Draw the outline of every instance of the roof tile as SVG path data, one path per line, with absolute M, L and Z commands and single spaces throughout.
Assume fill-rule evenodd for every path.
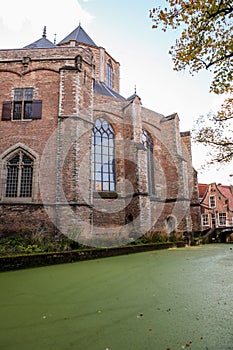
M 35 48 L 52 48 L 56 47 L 53 43 L 46 38 L 44 37 L 43 37 L 38 40 L 24 47 L 24 48 L 28 49 Z
M 66 37 L 61 41 L 60 41 L 58 45 L 59 45 L 63 44 L 68 43 L 71 41 L 77 41 L 77 42 L 86 44 L 92 46 L 97 46 L 94 42 L 84 30 L 81 26 L 80 24 L 76 29 L 75 29 Z

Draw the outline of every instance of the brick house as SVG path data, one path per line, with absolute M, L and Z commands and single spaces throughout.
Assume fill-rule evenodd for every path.
M 208 232 L 208 230 L 214 239 L 219 238 L 219 240 L 224 241 L 233 240 L 233 186 L 225 186 L 220 184 L 212 183 L 210 184 L 198 184 L 199 191 L 199 195 L 201 208 L 202 226 L 202 230 Z
M 119 87 L 120 75 L 119 64 L 102 46 L 97 46 L 80 25 L 57 45 L 46 39 L 46 29 L 40 39 L 21 49 L 0 50 L 0 217 L 0 231 L 2 235 L 9 235 L 19 231 L 27 230 L 38 233 L 48 232 L 52 234 L 62 232 L 84 243 L 112 242 L 121 243 L 145 234 L 150 235 L 159 234 L 180 236 L 200 229 L 200 211 L 198 198 L 197 175 L 192 166 L 190 133 L 179 131 L 179 118 L 177 114 L 166 116 L 143 107 L 140 97 L 135 93 L 127 99 L 120 94 Z

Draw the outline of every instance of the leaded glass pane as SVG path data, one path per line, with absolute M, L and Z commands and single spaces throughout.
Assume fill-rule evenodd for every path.
M 96 191 L 115 191 L 115 175 L 114 173 L 115 169 L 112 165 L 114 162 L 114 133 L 113 129 L 109 123 L 103 118 L 99 118 L 96 122 L 93 129 L 92 140 L 93 149 L 92 160 L 94 164 L 93 171 L 94 169 L 94 187 Z
M 110 59 L 107 63 L 106 72 L 106 84 L 111 88 L 112 88 L 113 76 L 113 70 L 112 65 Z
M 109 155 L 109 150 L 108 146 L 102 146 L 102 154 L 107 155 Z
M 33 170 L 31 166 L 26 166 L 22 167 L 21 179 L 20 196 L 21 197 L 31 197 L 32 193 L 32 170 Z
M 24 100 L 29 101 L 33 99 L 33 88 L 25 88 L 24 91 Z
M 101 177 L 102 178 L 101 172 L 96 172 L 96 181 L 101 181 Z
M 96 172 L 97 172 L 101 173 L 102 169 L 101 171 L 102 167 L 102 164 L 100 163 L 98 164 L 96 164 L 95 167 Z
M 110 182 L 104 182 L 102 183 L 103 187 L 103 191 L 109 191 L 110 190 L 109 186 L 110 188 L 109 183 Z
M 108 168 L 109 170 L 108 164 L 103 164 L 102 167 L 102 171 L 106 173 L 108 173 Z
M 155 194 L 155 184 L 154 175 L 155 177 L 154 170 L 154 149 L 153 142 L 150 136 L 146 130 L 143 130 L 142 133 L 142 142 L 147 151 L 147 171 L 148 185 L 148 189 L 149 193 L 154 194 Z
M 28 156 L 21 151 L 19 153 L 9 160 L 7 164 L 7 168 L 6 191 L 6 197 L 31 197 L 32 193 L 33 166 L 33 160 Z
M 102 155 L 100 154 L 96 154 L 95 157 L 95 163 L 98 164 L 102 164 Z
M 17 101 L 22 101 L 23 99 L 23 88 L 15 88 L 14 91 L 14 100 Z
M 24 104 L 24 119 L 31 119 L 32 117 L 32 102 L 28 102 Z
M 107 163 L 109 158 L 109 156 L 104 154 L 102 158 L 103 163 Z
M 9 159 L 9 165 L 18 164 L 19 164 L 20 158 L 18 153 L 17 155 L 16 155 L 12 158 L 11 159 L 10 161 Z
M 96 154 L 101 155 L 101 146 L 100 145 L 96 145 L 94 149 Z
M 32 118 L 32 112 L 33 92 L 33 88 L 29 87 L 31 88 L 15 88 L 14 91 L 14 101 L 13 116 L 13 120 L 30 119 Z
M 13 119 L 16 120 L 21 120 L 22 110 L 22 102 L 16 102 L 18 103 L 14 103 Z
M 6 192 L 6 197 L 17 197 L 17 193 L 18 179 L 19 169 L 17 165 L 13 164 L 8 166 L 7 173 Z

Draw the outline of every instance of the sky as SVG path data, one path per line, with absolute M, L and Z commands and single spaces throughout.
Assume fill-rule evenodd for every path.
M 174 72 L 171 57 L 168 53 L 170 47 L 175 41 L 179 34 L 175 31 L 164 32 L 152 29 L 152 23 L 149 17 L 149 10 L 155 6 L 155 0 L 64 0 L 42 0 L 38 1 L 30 0 L 7 0 L 1 5 L 0 24 L 0 49 L 21 48 L 41 38 L 44 26 L 46 26 L 48 39 L 53 42 L 55 37 L 57 44 L 80 24 L 98 46 L 104 47 L 111 56 L 119 62 L 121 75 L 120 85 L 121 95 L 128 97 L 134 93 L 135 85 L 137 93 L 141 98 L 143 106 L 165 115 L 169 115 L 175 112 L 180 116 L 180 131 L 192 131 L 196 121 L 200 115 L 206 115 L 210 111 L 215 112 L 222 102 L 222 98 L 208 92 L 211 80 L 211 73 L 203 71 L 192 77 L 186 72 Z M 192 150 L 193 166 L 198 172 L 198 182 L 203 183 L 221 183 L 226 185 L 233 184 L 233 169 L 232 164 L 225 166 L 215 166 L 207 167 L 208 156 L 206 147 L 192 143 Z

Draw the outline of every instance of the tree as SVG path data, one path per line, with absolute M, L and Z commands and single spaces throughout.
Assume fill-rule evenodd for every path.
M 212 161 L 223 162 L 229 162 L 233 157 L 233 140 L 232 136 L 233 112 L 233 35 L 233 4 L 232 0 L 166 0 L 163 5 L 153 8 L 150 12 L 150 17 L 153 22 L 152 28 L 161 28 L 164 32 L 169 28 L 175 30 L 179 29 L 179 37 L 169 51 L 172 57 L 174 64 L 174 69 L 178 71 L 188 68 L 190 75 L 196 73 L 203 69 L 210 70 L 213 75 L 210 91 L 216 94 L 222 94 L 226 95 L 225 100 L 220 109 L 216 115 L 210 114 L 208 119 L 202 117 L 198 120 L 194 137 L 195 141 L 212 146 L 214 151 Z

